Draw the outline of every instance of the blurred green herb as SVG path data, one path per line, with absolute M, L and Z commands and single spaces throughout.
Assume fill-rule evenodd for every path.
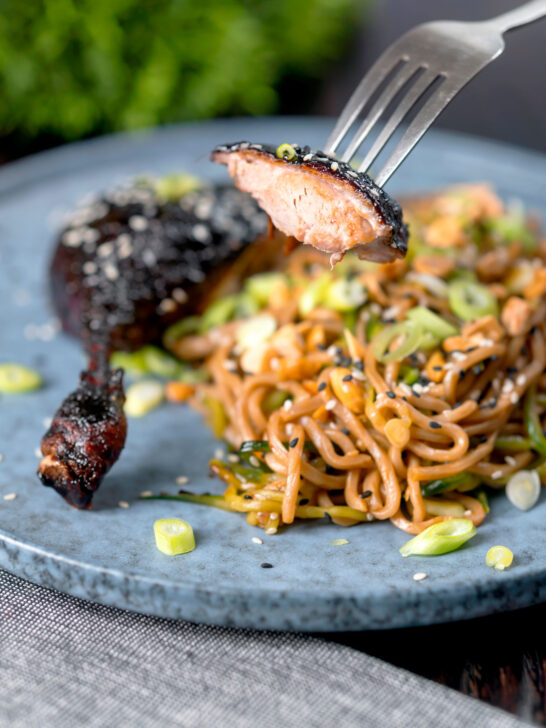
M 323 75 L 330 61 L 340 56 L 363 2 L 356 0 L 155 0 L 145 3 L 132 0 L 31 0 L 25 3 L 5 0 L 0 17 L 0 134 L 14 133 L 22 136 L 54 135 L 69 139 L 106 131 L 144 127 L 160 123 L 233 114 L 265 114 L 278 110 L 278 87 L 288 79 L 317 79 Z

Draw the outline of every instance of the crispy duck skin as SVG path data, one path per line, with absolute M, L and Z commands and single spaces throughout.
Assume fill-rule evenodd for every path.
M 42 458 L 38 471 L 39 478 L 44 485 L 52 487 L 72 506 L 79 509 L 90 509 L 94 493 L 107 473 L 118 458 L 125 443 L 127 424 L 123 409 L 124 397 L 122 384 L 123 372 L 118 369 L 104 373 L 86 371 L 81 374 L 79 387 L 67 397 L 56 412 L 51 425 L 42 440 Z
M 348 250 L 353 250 L 362 258 L 377 262 L 388 262 L 404 257 L 407 251 L 408 229 L 403 221 L 401 207 L 368 176 L 357 172 L 349 165 L 319 151 L 314 152 L 308 147 L 280 145 L 289 148 L 285 157 L 273 147 L 245 142 L 216 146 L 211 155 L 212 161 L 227 165 L 229 173 L 240 190 L 250 193 L 280 231 L 329 254 L 332 265 L 339 261 Z
M 267 218 L 249 197 L 230 187 L 208 188 L 192 192 L 176 200 L 161 200 L 152 187 L 135 186 L 119 188 L 75 211 L 60 236 L 51 262 L 50 277 L 52 298 L 64 330 L 80 338 L 89 357 L 88 369 L 81 374 L 78 388 L 63 401 L 42 441 L 42 455 L 38 475 L 43 484 L 54 488 L 71 505 L 80 509 L 91 509 L 93 495 L 123 449 L 128 429 L 123 408 L 124 399 L 122 370 L 109 370 L 108 361 L 113 350 L 134 350 L 157 338 L 170 323 L 199 309 L 210 295 L 222 287 L 228 269 L 239 267 L 246 254 L 234 259 L 267 228 Z M 252 268 L 255 256 L 247 255 L 247 261 Z

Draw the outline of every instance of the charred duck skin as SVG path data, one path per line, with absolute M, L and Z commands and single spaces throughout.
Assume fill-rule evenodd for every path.
M 227 165 L 229 173 L 240 190 L 250 193 L 269 216 L 276 227 L 285 234 L 330 254 L 332 264 L 338 262 L 347 250 L 353 250 L 362 258 L 378 262 L 387 262 L 404 257 L 407 251 L 408 230 L 402 219 L 402 211 L 397 202 L 391 198 L 366 175 L 356 172 L 347 164 L 320 152 L 312 152 L 309 147 L 283 145 L 277 149 L 266 145 L 240 142 L 217 146 L 211 154 L 212 161 Z M 279 153 L 283 147 L 289 148 L 287 152 Z
M 125 443 L 127 425 L 123 409 L 124 398 L 122 372 L 109 370 L 108 361 L 113 350 L 133 350 L 158 337 L 171 322 L 195 310 L 222 281 L 228 266 L 240 264 L 234 259 L 267 228 L 267 219 L 251 198 L 230 187 L 206 188 L 189 193 L 178 199 L 162 199 L 151 186 L 133 185 L 119 188 L 79 208 L 72 214 L 59 238 L 50 268 L 51 292 L 55 308 L 66 331 L 80 338 L 89 357 L 88 369 L 81 374 L 79 386 L 62 403 L 42 441 L 42 455 L 37 474 L 44 485 L 52 487 L 72 506 L 82 509 L 91 508 L 93 495 L 105 475 L 119 457 Z
M 95 492 L 106 474 L 118 458 L 125 443 L 127 424 L 123 409 L 124 397 L 122 383 L 123 371 L 117 370 L 107 372 L 105 377 L 89 371 L 82 372 L 78 388 L 67 397 L 56 412 L 51 425 L 42 440 L 42 458 L 38 471 L 38 475 L 43 484 L 53 488 L 72 506 L 79 509 L 89 509 Z

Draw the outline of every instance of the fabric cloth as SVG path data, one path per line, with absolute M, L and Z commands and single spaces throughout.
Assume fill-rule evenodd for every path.
M 335 726 L 369 728 L 480 726 L 484 728 L 513 728 L 526 724 L 503 712 L 352 649 L 307 635 L 218 628 L 150 617 L 82 601 L 0 572 L 0 724 L 12 728 L 98 728 L 133 726 L 201 728 L 215 727 L 306 728 Z

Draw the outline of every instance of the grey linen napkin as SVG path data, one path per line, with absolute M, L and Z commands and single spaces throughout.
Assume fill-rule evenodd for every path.
M 0 724 L 12 728 L 99 728 L 133 726 L 189 727 L 268 728 L 331 726 L 377 728 L 479 726 L 483 728 L 510 728 L 526 725 L 512 716 L 355 650 L 306 635 L 217 628 L 150 617 L 86 602 L 30 583 L 0 571 Z

